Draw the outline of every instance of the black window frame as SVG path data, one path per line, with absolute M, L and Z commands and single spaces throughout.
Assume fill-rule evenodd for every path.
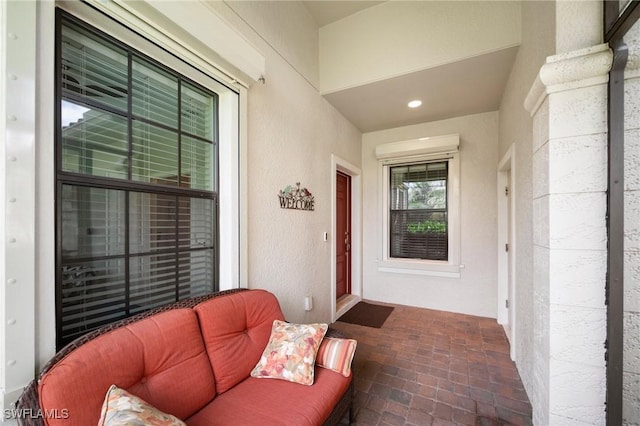
M 180 269 L 179 256 L 199 250 L 212 250 L 213 274 L 212 292 L 219 291 L 219 104 L 219 99 L 216 93 L 131 46 L 98 29 L 60 8 L 56 8 L 55 29 L 55 94 L 54 98 L 55 130 L 55 272 L 56 344 L 58 350 L 82 335 L 78 334 L 66 339 L 62 334 L 63 314 L 63 266 L 68 258 L 64 258 L 62 240 L 62 192 L 65 185 L 80 187 L 124 191 L 125 209 L 124 254 L 108 256 L 78 256 L 71 259 L 75 262 L 102 260 L 109 258 L 125 259 L 125 293 L 126 307 L 123 315 L 112 321 L 129 317 L 140 312 L 131 312 L 129 300 L 130 276 L 129 263 L 132 258 L 141 257 L 150 253 L 130 253 L 129 240 L 129 218 L 130 212 L 129 193 L 143 193 L 166 197 L 175 197 L 176 209 L 180 206 L 181 198 L 212 200 L 214 221 L 212 225 L 213 238 L 210 245 L 199 248 L 183 248 L 178 243 L 172 252 L 176 255 L 175 274 L 175 301 L 180 299 L 179 284 L 179 275 Z M 178 184 L 176 186 L 132 180 L 132 162 L 133 120 L 161 128 L 166 127 L 161 123 L 134 115 L 132 108 L 132 66 L 134 57 L 147 62 L 176 78 L 178 82 L 177 173 Z M 125 179 L 98 176 L 67 171 L 63 170 L 63 154 L 62 101 L 67 99 L 81 105 L 102 110 L 127 119 L 127 175 Z M 63 94 L 62 49 L 62 29 L 65 23 L 75 26 L 125 51 L 128 59 L 127 81 L 128 85 L 126 113 L 99 102 L 93 102 L 86 97 Z M 211 143 L 214 150 L 212 171 L 213 187 L 211 191 L 183 187 L 181 183 L 182 175 L 182 136 Z M 212 97 L 213 101 L 213 116 L 211 142 L 200 136 L 182 130 L 180 122 L 182 117 L 180 91 L 184 84 L 191 86 Z M 176 213 L 176 242 L 179 237 L 178 215 Z M 99 326 L 84 331 L 89 332 Z

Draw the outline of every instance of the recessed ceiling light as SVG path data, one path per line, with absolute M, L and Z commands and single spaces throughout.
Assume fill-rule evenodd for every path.
M 416 108 L 422 105 L 422 101 L 420 100 L 413 100 L 408 103 L 408 107 L 412 108 Z

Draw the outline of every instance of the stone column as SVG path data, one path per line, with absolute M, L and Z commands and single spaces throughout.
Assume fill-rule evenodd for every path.
M 524 102 L 533 119 L 533 222 L 534 244 L 533 252 L 534 286 L 534 371 L 537 389 L 542 389 L 542 406 L 534 407 L 534 424 L 571 425 L 604 424 L 606 391 L 605 349 L 606 327 L 605 286 L 607 257 L 606 206 L 607 172 L 607 84 L 612 55 L 606 44 L 548 57 Z

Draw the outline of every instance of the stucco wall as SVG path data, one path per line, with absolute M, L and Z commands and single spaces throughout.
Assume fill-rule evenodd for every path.
M 315 20 L 308 10 L 300 1 L 239 1 L 224 1 L 228 6 L 250 26 L 265 41 L 299 73 L 312 84 L 315 88 L 319 88 L 319 34 Z
M 514 193 L 516 197 L 515 219 L 516 223 L 516 269 L 515 273 L 516 287 L 516 339 L 515 343 L 516 362 L 524 385 L 533 407 L 534 414 L 537 424 L 549 424 L 546 416 L 548 403 L 548 379 L 549 373 L 548 358 L 549 350 L 548 339 L 549 327 L 544 315 L 536 315 L 534 308 L 534 300 L 537 296 L 540 306 L 548 306 L 548 299 L 543 301 L 544 295 L 534 293 L 533 283 L 532 171 L 532 119 L 524 107 L 523 102 L 540 68 L 544 64 L 545 58 L 555 52 L 555 2 L 522 2 L 522 42 L 504 93 L 500 110 L 500 158 L 513 143 L 516 147 L 516 172 Z
M 602 40 L 603 7 L 601 1 L 594 1 L 590 0 L 586 1 L 575 0 L 569 1 L 564 0 L 555 2 L 555 53 L 559 54 L 600 44 Z
M 362 159 L 363 187 L 363 226 L 365 230 L 363 242 L 363 264 L 364 298 L 374 300 L 489 317 L 496 317 L 496 255 L 497 233 L 496 212 L 497 207 L 496 194 L 498 134 L 498 112 L 486 113 L 363 134 Z M 380 144 L 423 137 L 444 135 L 460 133 L 460 174 L 461 264 L 465 265 L 460 278 L 448 278 L 378 271 L 378 248 L 381 243 L 380 215 L 378 201 L 381 189 L 378 185 L 378 162 L 375 156 L 375 147 Z
M 257 1 L 232 10 L 223 3 L 213 3 L 219 12 L 266 56 L 266 84 L 254 84 L 248 92 L 248 177 L 249 287 L 263 288 L 273 292 L 278 298 L 288 321 L 329 321 L 331 305 L 330 295 L 331 247 L 333 239 L 323 242 L 323 232 L 331 232 L 331 183 L 333 178 L 331 171 L 331 153 L 359 167 L 361 133 L 330 105 L 293 65 L 299 61 L 293 56 L 306 45 L 307 38 L 295 34 L 279 34 L 280 42 L 270 42 L 270 34 L 274 34 L 282 19 L 291 20 L 306 19 L 306 8 L 282 8 L 284 15 L 260 16 L 263 7 Z M 277 192 L 298 182 L 311 191 L 315 197 L 315 212 L 280 209 Z M 271 30 L 259 35 L 245 23 L 259 21 Z M 305 313 L 303 302 L 306 295 L 313 295 L 314 309 Z M 292 44 L 286 51 L 278 51 L 271 47 L 285 41 Z M 311 26 L 306 31 L 317 31 L 317 27 Z

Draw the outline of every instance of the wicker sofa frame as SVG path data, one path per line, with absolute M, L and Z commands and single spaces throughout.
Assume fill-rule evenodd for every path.
M 24 390 L 16 403 L 16 413 L 29 413 L 18 418 L 18 424 L 22 426 L 46 426 L 43 417 L 39 399 L 38 388 L 39 380 L 54 366 L 77 348 L 98 337 L 114 330 L 160 313 L 175 309 L 192 308 L 201 303 L 214 298 L 244 291 L 248 289 L 240 288 L 217 292 L 205 295 L 184 299 L 174 303 L 149 310 L 110 324 L 90 332 L 76 339 L 64 347 L 53 356 L 42 369 L 37 378 L 30 382 Z M 322 426 L 329 426 L 338 425 L 348 412 L 349 425 L 353 422 L 354 379 L 352 379 L 350 386 Z M 342 333 L 335 329 L 329 327 L 326 336 L 340 338 L 345 337 Z

